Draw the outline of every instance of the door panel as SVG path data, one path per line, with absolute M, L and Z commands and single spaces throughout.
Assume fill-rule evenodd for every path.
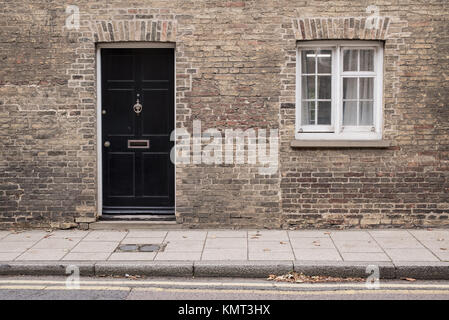
M 165 107 L 169 102 L 169 93 L 167 89 L 142 89 L 142 100 L 145 104 L 145 112 L 142 112 L 143 121 L 142 122 L 142 134 L 146 136 L 150 136 L 154 134 L 161 135 L 162 134 L 166 135 L 171 133 L 168 130 L 170 126 L 170 114 L 169 110 Z M 155 114 L 159 115 L 156 117 L 153 115 Z
M 152 197 L 156 196 L 169 197 L 169 186 L 168 181 L 170 181 L 170 177 L 168 173 L 168 169 L 164 164 L 170 161 L 169 155 L 165 154 L 158 154 L 144 153 L 142 158 L 144 171 L 142 176 L 143 178 L 143 195 L 146 197 Z
M 134 181 L 135 173 L 135 157 L 134 153 L 129 153 L 109 152 L 108 155 L 108 170 L 107 179 L 108 177 L 107 185 L 109 190 L 108 197 L 135 197 L 135 185 Z
M 122 106 L 129 105 L 136 95 L 136 91 L 133 89 L 109 89 L 107 93 L 108 98 L 106 104 L 108 107 L 107 113 L 111 114 L 113 116 L 108 117 L 109 125 L 113 130 L 107 134 L 108 137 L 113 136 L 135 136 L 135 116 L 128 109 Z
M 170 160 L 170 152 L 173 145 L 169 137 L 174 127 L 174 49 L 102 49 L 102 121 L 103 165 L 103 209 L 109 212 L 116 210 L 122 213 L 124 208 L 132 214 L 134 209 L 150 208 L 174 208 L 174 166 Z M 141 112 L 137 114 L 133 108 L 138 99 L 142 107 Z

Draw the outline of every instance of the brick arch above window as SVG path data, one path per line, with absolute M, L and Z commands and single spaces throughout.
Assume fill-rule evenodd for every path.
M 150 20 L 132 20 L 96 21 L 91 23 L 90 25 L 94 38 L 95 42 L 143 41 L 170 42 L 176 42 L 177 24 L 175 20 L 166 20 L 152 19 Z
M 293 26 L 295 38 L 297 40 L 316 40 L 339 39 L 379 40 L 384 40 L 387 38 L 390 21 L 390 17 L 349 17 L 339 18 L 329 17 L 325 18 L 319 17 L 312 17 L 308 18 L 301 18 L 293 19 Z

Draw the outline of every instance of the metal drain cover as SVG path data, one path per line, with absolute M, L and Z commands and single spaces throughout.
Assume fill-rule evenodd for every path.
M 155 252 L 159 250 L 160 249 L 160 245 L 156 245 L 153 244 L 149 245 L 143 245 L 139 247 L 139 251 L 144 252 Z
M 118 246 L 115 252 L 156 252 L 163 251 L 166 245 L 167 244 L 124 244 L 119 246 Z
M 138 250 L 138 246 L 133 244 L 123 244 L 125 245 L 120 245 L 118 248 L 119 251 L 123 251 L 128 252 L 136 251 Z

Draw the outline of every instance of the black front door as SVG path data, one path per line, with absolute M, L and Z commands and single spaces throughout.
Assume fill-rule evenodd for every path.
M 174 127 L 174 49 L 102 49 L 102 126 L 103 170 L 103 213 L 172 213 L 174 205 L 174 166 L 170 159 L 170 152 L 173 145 L 169 137 Z

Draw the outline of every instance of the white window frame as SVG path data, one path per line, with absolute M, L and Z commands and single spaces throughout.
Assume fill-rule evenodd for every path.
M 296 114 L 295 139 L 302 140 L 382 140 L 383 116 L 383 43 L 379 41 L 360 41 L 356 40 L 350 41 L 336 40 L 334 41 L 302 41 L 297 45 L 296 58 Z M 315 49 L 332 50 L 332 67 L 331 126 L 315 125 L 301 125 L 302 121 L 301 116 L 302 94 L 301 85 L 301 50 L 306 50 L 309 49 Z M 343 76 L 365 76 L 375 77 L 373 99 L 373 126 L 343 126 L 342 120 L 343 112 Z M 342 53 L 344 49 L 374 49 L 374 72 L 343 72 L 343 58 Z

